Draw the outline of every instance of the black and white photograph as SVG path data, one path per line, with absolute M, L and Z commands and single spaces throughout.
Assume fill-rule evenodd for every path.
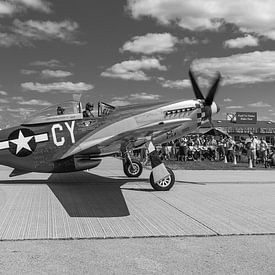
M 267 0 L 54 0 L 0 0 L 0 274 L 269 274 L 275 273 L 275 0 Z

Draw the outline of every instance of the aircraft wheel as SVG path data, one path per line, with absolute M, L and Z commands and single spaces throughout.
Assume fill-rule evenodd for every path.
M 125 176 L 132 177 L 139 177 L 141 174 L 143 170 L 143 166 L 142 166 L 141 162 L 140 162 L 136 160 L 132 160 L 132 164 L 131 166 L 130 162 L 125 163 L 123 169 L 124 167 L 124 173 L 127 175 Z
M 154 180 L 153 176 L 153 172 L 151 172 L 150 177 L 150 183 L 153 188 L 157 191 L 167 191 L 171 189 L 175 182 L 175 177 L 174 173 L 170 168 L 166 167 L 166 168 L 170 174 L 170 176 L 159 182 L 155 183 Z

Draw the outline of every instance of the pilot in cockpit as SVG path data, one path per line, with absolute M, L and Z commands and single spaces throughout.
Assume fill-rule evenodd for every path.
M 57 115 L 63 115 L 65 110 L 65 109 L 60 106 L 58 106 L 57 109 Z
M 93 113 L 92 112 L 94 108 L 94 105 L 89 102 L 88 102 L 85 107 L 85 110 L 83 112 L 83 117 L 94 117 Z

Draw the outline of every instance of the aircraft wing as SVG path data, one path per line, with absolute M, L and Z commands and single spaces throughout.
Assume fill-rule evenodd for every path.
M 103 137 L 99 137 L 93 138 L 93 135 L 88 135 L 75 144 L 64 154 L 59 158 L 63 159 L 76 154 L 92 154 L 93 150 L 91 149 L 94 147 L 100 148 L 100 149 L 108 147 L 114 147 L 118 148 L 118 143 L 120 144 L 122 140 L 134 140 L 144 138 L 153 135 L 153 133 L 158 132 L 158 133 L 163 132 L 169 131 L 185 123 L 193 120 L 190 118 L 180 118 L 178 119 L 165 120 L 147 124 L 137 128 L 130 130 L 123 131 L 117 134 L 113 135 L 106 135 Z

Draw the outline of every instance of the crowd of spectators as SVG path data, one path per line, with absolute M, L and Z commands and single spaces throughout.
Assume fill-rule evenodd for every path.
M 270 146 L 262 137 L 259 139 L 251 133 L 249 133 L 247 138 L 236 141 L 230 136 L 220 136 L 190 135 L 157 147 L 160 157 L 164 160 L 189 161 L 202 161 L 206 159 L 213 161 L 239 162 L 250 161 L 254 167 L 258 163 L 265 165 L 263 166 L 275 165 L 275 154 L 274 147 Z

